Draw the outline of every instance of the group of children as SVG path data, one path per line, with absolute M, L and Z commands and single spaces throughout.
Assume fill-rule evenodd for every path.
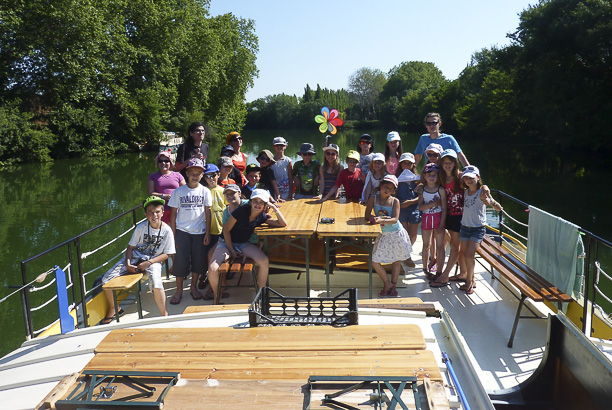
M 294 164 L 285 154 L 288 142 L 280 136 L 273 139 L 274 154 L 267 149 L 261 150 L 256 158 L 259 164 L 249 164 L 244 167 L 244 178 L 238 174 L 230 156 L 223 153 L 217 165 L 203 162 L 201 158 L 190 158 L 184 170 L 186 183 L 163 197 L 152 195 L 144 201 L 146 220 L 137 226 L 129 243 L 125 259 L 117 263 L 103 278 L 104 283 L 121 274 L 143 272 L 150 276 L 157 304 L 162 315 L 167 315 L 164 291 L 161 280 L 161 263 L 174 253 L 173 268 L 177 288 L 169 302 L 176 305 L 182 300 L 184 279 L 191 273 L 190 294 L 193 299 L 217 299 L 226 295 L 217 295 L 220 265 L 226 260 L 244 256 L 253 259 L 258 266 L 258 287 L 266 286 L 268 271 L 268 258 L 257 245 L 255 228 L 265 223 L 272 226 L 286 226 L 286 221 L 277 204 L 291 199 L 312 198 L 321 202 L 337 198 L 342 186 L 347 200 L 360 201 L 366 205 L 365 217 L 370 223 L 380 224 L 382 233 L 374 243 L 373 266 L 383 281 L 383 288 L 378 296 L 397 296 L 396 286 L 402 263 L 415 268 L 411 253 L 421 223 L 423 267 L 432 287 L 445 286 L 453 280 L 464 280 L 463 290 L 471 294 L 475 285 L 473 274 L 475 252 L 484 235 L 486 204 L 501 209 L 482 185 L 478 169 L 468 165 L 461 174 L 456 152 L 433 143 L 425 150 L 428 161 L 419 177 L 417 173 L 415 157 L 412 153 L 403 153 L 399 133 L 393 131 L 388 134 L 384 153 L 375 153 L 373 139 L 368 133 L 361 136 L 356 150 L 349 150 L 345 157 L 346 169 L 340 164 L 340 147 L 332 143 L 323 148 L 324 164 L 312 159 L 316 152 L 312 143 L 302 143 L 297 154 L 302 158 Z M 445 270 L 445 233 L 448 229 L 450 236 L 451 253 Z M 115 314 L 111 292 L 106 292 L 111 308 L 102 323 L 109 323 Z M 169 225 L 161 221 L 166 197 L 170 210 Z M 450 271 L 459 259 L 462 274 L 450 278 Z M 392 263 L 391 281 L 380 264 Z M 208 280 L 210 288 L 203 296 L 198 289 L 204 289 Z

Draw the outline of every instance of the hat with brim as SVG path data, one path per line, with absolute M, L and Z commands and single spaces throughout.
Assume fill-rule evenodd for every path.
M 457 154 L 455 150 L 451 149 L 447 149 L 442 152 L 441 157 L 442 158 L 449 156 L 453 158 L 457 159 Z
M 203 159 L 195 158 L 191 158 L 189 161 L 187 166 L 186 169 L 188 169 L 196 167 L 200 168 L 204 171 L 205 170 L 205 166 L 203 161 L 201 160 Z
M 329 145 L 323 148 L 323 152 L 331 150 L 337 152 L 335 153 L 339 154 L 339 146 L 336 144 L 329 144 Z
M 164 199 L 160 198 L 161 197 L 155 195 L 151 195 L 144 200 L 143 205 L 143 207 L 146 211 L 147 206 L 151 204 L 161 205 L 165 205 L 165 203 Z
M 174 162 L 172 158 L 171 153 L 170 151 L 160 151 L 155 159 L 155 163 L 157 164 L 161 158 L 166 159 L 168 159 L 170 162 L 170 167 L 171 169 L 174 165 Z
M 229 166 L 233 167 L 233 162 L 231 158 L 229 157 L 220 157 L 218 161 L 218 166 L 220 167 L 224 167 Z
M 440 144 L 434 143 L 430 143 L 425 150 L 426 154 L 428 151 L 432 151 L 438 154 L 442 154 L 443 150 L 443 148 Z
M 480 175 L 479 169 L 475 166 L 471 165 L 467 166 L 466 166 L 462 172 L 461 177 L 468 177 L 477 179 Z
M 205 166 L 204 173 L 205 174 L 217 173 L 219 172 L 219 168 L 216 165 L 212 164 L 208 164 Z
M 400 161 L 400 163 L 404 161 L 409 161 L 413 163 L 415 163 L 415 158 L 413 154 L 408 152 L 405 152 L 407 153 L 403 153 L 400 157 L 399 163 Z
M 274 157 L 270 150 L 265 149 L 261 151 L 260 151 L 258 155 L 259 158 L 262 154 L 265 154 L 268 158 L 268 162 L 273 163 L 275 163 Z
M 261 170 L 261 169 L 258 165 L 254 164 L 248 164 L 245 169 L 244 174 L 246 175 L 250 172 L 260 172 Z
M 380 161 L 385 162 L 385 158 L 384 154 L 380 153 L 375 153 L 372 158 L 371 161 Z
M 391 174 L 390 174 L 388 175 L 387 175 L 383 178 L 382 182 L 391 182 L 394 186 L 396 189 L 398 186 L 398 180 L 396 176 Z
M 221 149 L 221 154 L 223 154 L 225 152 L 231 152 L 232 154 L 232 156 L 235 152 L 234 148 L 230 145 L 224 145 Z
M 275 137 L 273 140 L 273 145 L 282 145 L 287 146 L 288 144 L 285 138 L 281 137 Z
M 232 191 L 234 192 L 241 193 L 241 190 L 239 186 L 235 184 L 229 184 L 224 188 L 223 193 L 224 193 L 227 191 Z
M 439 166 L 435 163 L 427 163 L 423 169 L 423 173 L 426 173 L 434 171 L 439 172 L 440 170 Z
M 298 152 L 298 154 L 316 154 L 313 144 L 307 143 L 302 143 Z
M 397 141 L 401 141 L 401 139 L 399 133 L 396 131 L 390 131 L 387 136 L 387 140 L 388 142 Z
M 349 150 L 346 157 L 348 159 L 352 159 L 358 161 L 360 161 L 360 156 L 358 152 L 354 150 Z
M 250 200 L 256 199 L 257 198 L 261 199 L 264 203 L 268 203 L 270 200 L 270 195 L 268 191 L 263 189 L 254 189 L 251 194 Z

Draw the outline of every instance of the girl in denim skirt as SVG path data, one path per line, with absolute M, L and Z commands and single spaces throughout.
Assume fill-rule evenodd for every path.
M 501 205 L 491 197 L 490 192 L 483 187 L 478 168 L 471 165 L 464 168 L 461 179 L 463 187 L 465 188 L 464 199 L 464 206 L 460 229 L 461 251 L 465 258 L 467 272 L 465 284 L 460 286 L 460 290 L 464 290 L 468 295 L 474 293 L 475 282 L 474 277 L 475 255 L 484 237 L 486 229 L 486 206 L 491 206 L 498 212 L 502 210 Z

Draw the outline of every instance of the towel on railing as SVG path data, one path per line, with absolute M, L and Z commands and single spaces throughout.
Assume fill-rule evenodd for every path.
M 580 238 L 578 226 L 565 220 L 529 205 L 528 238 L 526 264 L 537 273 L 568 295 L 572 295 L 577 277 L 577 267 L 582 265 L 578 260 L 578 246 Z

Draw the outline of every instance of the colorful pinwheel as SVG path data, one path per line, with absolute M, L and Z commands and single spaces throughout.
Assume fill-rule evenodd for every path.
M 337 133 L 337 127 L 343 125 L 343 120 L 337 117 L 339 116 L 338 110 L 334 109 L 330 111 L 328 107 L 323 107 L 321 110 L 321 115 L 315 115 L 315 121 L 320 124 L 319 129 L 320 132 L 323 133 L 329 132 L 333 135 Z

